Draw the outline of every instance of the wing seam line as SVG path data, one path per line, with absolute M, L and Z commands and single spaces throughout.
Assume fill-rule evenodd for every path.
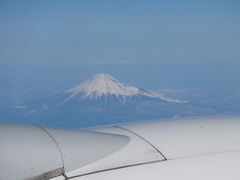
M 37 127 L 41 129 L 45 132 L 46 132 L 49 137 L 53 140 L 57 147 L 59 151 L 61 157 L 62 163 L 64 170 L 64 172 L 63 177 L 65 174 L 64 161 L 61 149 L 54 137 L 50 134 L 52 133 L 49 133 L 46 129 L 39 125 L 34 125 Z
M 103 172 L 111 171 L 120 169 L 124 169 L 125 168 L 138 166 L 143 165 L 151 164 L 161 162 L 166 160 L 156 160 L 158 161 L 154 161 L 148 162 L 140 163 L 128 165 L 118 167 L 106 169 L 97 171 L 95 171 L 87 173 L 74 176 L 67 177 L 69 178 L 67 179 L 71 179 L 84 176 L 95 174 Z
M 143 137 L 136 133 L 126 128 L 119 126 L 114 126 L 114 127 L 122 129 L 131 133 L 135 135 L 143 140 L 151 146 L 163 157 L 165 161 L 168 160 L 164 154 L 156 147 L 150 142 Z

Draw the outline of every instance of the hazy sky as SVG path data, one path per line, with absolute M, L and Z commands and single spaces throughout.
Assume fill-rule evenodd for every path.
M 0 0 L 0 63 L 8 63 L 12 64 L 21 63 L 35 64 L 36 63 L 91 63 L 96 64 L 113 63 L 133 63 L 150 62 L 175 61 L 179 62 L 192 61 L 222 61 L 220 62 L 237 61 L 240 59 L 240 1 L 236 0 L 218 0 L 184 1 L 174 0 L 170 1 L 152 0 L 139 1 L 129 0 L 122 0 L 118 1 L 112 0 L 45 0 L 36 1 L 30 0 L 15 1 L 9 0 Z

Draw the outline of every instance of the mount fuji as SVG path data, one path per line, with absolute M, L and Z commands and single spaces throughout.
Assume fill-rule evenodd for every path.
M 71 101 L 77 99 L 84 100 L 85 99 L 91 100 L 95 100 L 104 99 L 106 103 L 109 99 L 114 99 L 114 98 L 120 102 L 121 103 L 125 103 L 132 98 L 136 97 L 149 98 L 165 101 L 171 103 L 186 103 L 186 101 L 183 101 L 167 98 L 157 93 L 134 87 L 120 82 L 112 76 L 107 74 L 104 74 L 100 73 L 102 74 L 97 74 L 91 78 L 85 81 L 65 92 L 66 97 L 64 101 L 65 102 Z
M 65 127 L 85 127 L 109 124 L 122 123 L 131 121 L 155 119 L 168 118 L 183 116 L 189 116 L 199 114 L 206 114 L 212 111 L 211 109 L 194 105 L 186 101 L 166 97 L 158 93 L 146 90 L 122 83 L 112 76 L 107 74 L 97 74 L 89 79 L 64 92 L 48 97 L 39 99 L 26 103 L 25 108 L 19 109 L 19 113 L 14 117 L 10 116 L 17 113 L 8 113 L 10 118 L 15 120 L 24 119 L 29 120 L 30 123 L 35 123 L 43 125 Z

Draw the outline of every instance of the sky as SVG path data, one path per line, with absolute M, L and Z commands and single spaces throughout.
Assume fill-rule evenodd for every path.
M 240 1 L 234 0 L 220 0 L 184 1 L 173 0 L 169 1 L 141 0 L 136 1 L 122 0 L 121 1 L 107 0 L 100 1 L 98 0 L 73 0 L 69 1 L 59 0 L 43 0 L 39 1 L 25 0 L 20 1 L 8 0 L 0 0 L 0 64 L 26 64 L 30 65 L 39 64 L 92 64 L 96 65 L 101 64 L 128 64 L 151 63 L 165 63 L 207 62 L 219 62 L 223 63 L 236 62 L 239 66 L 240 52 Z

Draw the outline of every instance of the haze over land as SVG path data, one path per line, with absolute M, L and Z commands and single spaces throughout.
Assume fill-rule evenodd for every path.
M 22 123 L 38 124 L 59 127 L 68 127 L 72 128 L 111 124 L 142 120 L 170 118 L 194 116 L 231 115 L 236 115 L 240 114 L 239 107 L 239 103 L 240 95 L 236 92 L 232 95 L 234 91 L 227 89 L 223 85 L 221 90 L 215 87 L 210 87 L 199 89 L 184 88 L 180 89 L 158 89 L 158 91 L 152 91 L 140 88 L 121 82 L 109 74 L 101 74 L 95 75 L 87 80 L 75 85 L 71 88 L 69 87 L 63 91 L 50 91 L 50 87 L 54 84 L 45 87 L 45 92 L 40 91 L 44 88 L 35 87 L 31 84 L 29 87 L 34 88 L 26 90 L 27 95 L 18 97 L 18 101 L 8 101 L 6 98 L 1 105 L 1 121 Z M 14 94 L 18 94 L 19 87 Z M 41 95 L 36 92 L 41 92 Z M 35 92 L 33 94 L 28 92 Z M 140 83 L 144 84 L 141 80 Z M 218 94 L 224 95 L 223 97 Z

